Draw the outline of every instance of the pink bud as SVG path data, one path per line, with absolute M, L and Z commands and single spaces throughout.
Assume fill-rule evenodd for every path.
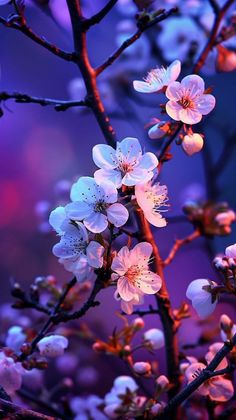
M 136 362 L 135 364 L 134 362 L 133 368 L 135 372 L 136 373 L 140 375 L 144 375 L 150 373 L 151 371 L 151 367 L 150 363 L 146 362 Z
M 200 134 L 196 133 L 192 133 L 194 134 L 186 135 L 184 137 L 182 143 L 182 147 L 186 154 L 190 156 L 191 156 L 196 153 L 201 151 L 202 148 L 204 143 L 203 141 L 203 137 Z

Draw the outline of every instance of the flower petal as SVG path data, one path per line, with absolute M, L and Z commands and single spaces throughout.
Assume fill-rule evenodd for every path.
M 180 112 L 183 108 L 176 102 L 172 101 L 168 101 L 166 104 L 166 111 L 169 116 L 176 121 L 180 121 Z
M 199 109 L 194 109 L 188 108 L 184 109 L 182 108 L 179 113 L 179 116 L 180 120 L 186 124 L 195 124 L 200 122 L 202 118 L 202 114 L 197 110 Z
M 200 76 L 196 75 L 189 75 L 185 77 L 184 77 L 181 82 L 181 85 L 184 89 L 188 96 L 192 99 L 196 98 L 197 95 L 202 95 L 205 89 L 205 85 L 204 81 Z
M 94 162 L 99 168 L 108 169 L 113 169 L 117 167 L 117 163 L 116 152 L 111 146 L 103 144 L 98 144 L 93 147 L 92 153 Z
M 142 151 L 140 143 L 137 138 L 128 137 L 124 139 L 119 143 L 117 143 L 116 155 L 118 159 L 121 158 L 123 159 L 125 157 L 127 162 L 132 162 L 133 160 L 137 160 L 141 157 L 142 153 Z
M 85 218 L 89 217 L 89 215 L 93 212 L 93 208 L 90 204 L 81 201 L 79 202 L 76 201 L 69 204 L 65 207 L 66 214 L 69 219 L 73 220 L 77 220 L 79 221 L 84 219 Z
M 118 278 L 117 287 L 117 289 L 120 296 L 123 300 L 127 301 L 131 301 L 136 293 L 135 289 L 129 281 L 125 276 Z
M 85 201 L 88 203 L 93 203 L 95 202 L 97 197 L 98 189 L 95 179 L 91 177 L 81 177 L 77 182 L 72 185 L 70 197 L 72 201 Z
M 209 396 L 211 400 L 222 402 L 230 400 L 233 397 L 234 393 L 234 389 L 233 385 L 231 381 L 220 376 L 218 377 L 213 378 L 210 380 L 209 391 Z
M 88 261 L 88 264 L 92 267 L 97 268 L 101 268 L 103 264 L 103 260 L 104 248 L 102 245 L 95 241 L 91 241 L 87 247 L 86 253 Z
M 132 263 L 135 264 L 143 264 L 143 261 L 146 261 L 148 263 L 149 260 L 153 251 L 153 248 L 151 244 L 147 242 L 139 242 L 130 252 L 130 258 L 132 259 Z
M 197 109 L 202 115 L 206 115 L 211 112 L 214 108 L 216 103 L 215 97 L 212 95 L 208 94 L 204 94 L 197 102 Z
M 133 81 L 133 86 L 136 91 L 142 93 L 152 93 L 156 92 L 162 88 L 164 86 L 160 83 L 158 84 L 155 80 L 155 84 L 148 83 L 143 81 Z
M 104 231 L 107 227 L 108 225 L 107 216 L 99 212 L 94 212 L 90 214 L 90 216 L 85 219 L 84 220 L 84 224 L 88 230 L 94 233 L 100 233 Z
M 148 171 L 145 169 L 141 169 L 143 168 L 136 167 L 125 175 L 122 180 L 122 184 L 126 185 L 127 186 L 134 186 L 136 185 L 145 183 L 152 179 L 153 175 L 153 173 L 152 171 Z
M 148 294 L 154 294 L 158 292 L 160 290 L 162 283 L 161 277 L 155 273 L 151 271 L 146 270 L 141 273 L 140 277 L 135 279 L 135 286 L 139 288 L 143 293 Z
M 169 100 L 176 101 L 181 100 L 181 97 L 182 99 L 184 93 L 180 82 L 174 81 L 168 85 L 166 92 L 166 95 Z
M 115 203 L 110 206 L 109 207 L 107 210 L 107 216 L 110 223 L 114 224 L 114 226 L 118 227 L 122 226 L 127 222 L 129 215 L 129 213 L 125 206 L 119 203 Z
M 112 262 L 111 269 L 117 273 L 122 276 L 126 273 L 127 270 L 130 266 L 130 252 L 127 246 L 125 246 L 121 248 L 121 249 L 114 258 Z
M 50 213 L 49 219 L 49 223 L 58 234 L 62 235 L 64 232 L 61 228 L 66 218 L 66 216 L 65 207 L 59 206 Z
M 94 174 L 94 179 L 95 177 L 96 182 L 100 183 L 108 180 L 114 184 L 116 188 L 120 188 L 122 184 L 122 179 L 121 172 L 117 170 L 98 169 Z
M 99 187 L 102 189 L 101 194 L 101 199 L 102 199 L 107 203 L 113 203 L 117 201 L 117 197 L 118 195 L 116 187 L 113 182 L 107 181 L 103 181 L 99 183 Z
M 150 171 L 157 167 L 159 162 L 155 154 L 150 152 L 148 152 L 144 154 L 140 160 L 138 167 L 142 169 L 146 169 L 146 170 Z
M 178 60 L 174 60 L 167 69 L 168 77 L 170 82 L 175 81 L 178 77 L 181 71 L 181 62 Z

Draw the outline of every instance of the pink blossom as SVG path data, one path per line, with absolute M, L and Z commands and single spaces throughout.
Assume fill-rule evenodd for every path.
M 207 94 L 204 93 L 205 87 L 204 81 L 200 76 L 196 75 L 190 75 L 183 78 L 181 82 L 173 81 L 175 82 L 170 83 L 166 91 L 166 95 L 169 100 L 166 105 L 166 111 L 168 115 L 172 118 L 177 121 L 181 121 L 187 124 L 195 124 L 200 122 L 202 118 L 202 115 L 206 115 L 212 111 L 215 106 L 215 99 L 213 95 Z
M 165 69 L 164 67 L 152 69 L 147 75 L 144 81 L 134 81 L 133 86 L 136 91 L 143 93 L 152 93 L 160 91 L 163 88 L 168 86 L 169 84 L 177 79 L 180 73 L 181 69 L 181 64 L 179 60 L 175 60 L 170 66 Z

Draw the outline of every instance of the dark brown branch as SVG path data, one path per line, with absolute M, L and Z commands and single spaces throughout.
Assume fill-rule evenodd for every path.
M 125 50 L 140 38 L 143 33 L 151 27 L 166 19 L 170 16 L 176 13 L 178 10 L 177 8 L 173 8 L 168 11 L 163 12 L 163 13 L 152 20 L 147 24 L 138 28 L 136 32 L 129 38 L 125 41 L 123 43 L 108 59 L 95 70 L 97 76 L 100 74 L 115 61 L 119 58 L 123 51 Z
M 18 18 L 19 20 L 18 22 L 15 20 L 7 20 L 0 16 L 0 23 L 4 25 L 6 27 L 15 29 L 21 32 L 33 41 L 39 45 L 43 47 L 58 57 L 59 57 L 67 61 L 75 61 L 75 55 L 72 51 L 72 53 L 64 51 L 59 48 L 53 44 L 47 41 L 46 39 L 35 34 L 32 30 L 26 23 L 25 19 L 21 19 L 23 18 L 19 16 L 14 16 L 15 19 Z
M 217 1 L 218 0 L 209 0 L 209 2 L 215 14 L 218 14 L 219 10 L 220 12 L 220 7 Z
M 132 312 L 132 315 L 137 315 L 141 317 L 148 315 L 159 314 L 159 310 L 158 309 L 154 309 L 151 304 L 150 306 L 149 304 L 149 309 L 145 310 L 136 310 Z
M 0 406 L 1 416 L 3 413 L 5 419 L 32 420 L 56 420 L 59 418 L 45 415 L 25 408 L 23 408 L 9 401 L 0 398 Z
M 74 43 L 76 54 L 76 62 L 81 72 L 87 91 L 87 99 L 97 121 L 108 143 L 112 146 L 114 146 L 116 142 L 115 136 L 115 132 L 105 111 L 97 86 L 95 69 L 91 65 L 89 60 L 86 42 L 86 32 L 84 26 L 84 22 L 85 18 L 83 17 L 79 0 L 67 0 L 68 9 L 70 14 L 71 22 L 73 33 Z
M 36 393 L 36 395 L 27 389 L 22 388 L 16 392 L 22 398 L 26 400 L 29 400 L 32 404 L 32 402 L 37 405 L 40 409 L 44 408 L 49 413 L 57 418 L 59 418 L 62 420 L 69 420 L 68 417 L 59 412 L 59 411 L 56 407 L 55 403 L 47 401 L 41 397 L 39 397 Z
M 163 262 L 163 266 L 166 266 L 172 262 L 177 252 L 182 246 L 191 242 L 201 236 L 201 235 L 200 231 L 196 230 L 193 233 L 182 239 L 176 239 L 174 244 L 168 256 Z
M 161 164 L 165 159 L 165 156 L 169 149 L 172 143 L 176 138 L 183 126 L 183 123 L 179 121 L 177 127 L 173 133 L 164 145 L 159 155 L 158 154 L 158 159 Z
M 100 23 L 112 9 L 117 2 L 119 0 L 109 0 L 107 4 L 97 13 L 88 19 L 87 18 L 86 25 L 85 23 L 87 29 L 88 29 L 92 26 Z
M 56 111 L 64 111 L 72 107 L 89 106 L 89 105 L 86 100 L 76 101 L 70 101 L 60 100 L 31 96 L 29 95 L 16 92 L 12 93 L 2 92 L 0 92 L 0 102 L 2 101 L 6 101 L 11 99 L 15 100 L 16 103 L 21 103 L 26 104 L 33 103 L 38 104 L 42 106 L 52 106 L 54 107 Z
M 213 376 L 215 376 L 215 370 L 220 363 L 227 355 L 233 348 L 236 344 L 236 333 L 231 341 L 227 341 L 222 347 L 212 360 L 208 366 L 200 373 L 198 377 L 189 384 L 170 401 L 165 408 L 162 414 L 157 418 L 164 419 L 169 419 L 171 414 L 176 410 L 179 405 L 192 395 L 192 393 L 196 391 L 205 381 L 209 379 Z
M 193 70 L 194 73 L 198 74 L 202 67 L 204 65 L 209 53 L 214 46 L 214 45 L 221 22 L 229 8 L 233 4 L 235 0 L 228 0 L 224 5 L 216 14 L 214 24 L 210 34 L 210 36 L 207 43 L 198 60 Z

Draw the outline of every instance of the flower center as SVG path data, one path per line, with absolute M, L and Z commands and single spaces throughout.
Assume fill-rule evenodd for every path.
M 104 212 L 108 206 L 107 203 L 104 202 L 106 201 L 100 200 L 96 202 L 94 206 L 94 211 L 97 212 Z
M 191 108 L 191 109 L 194 108 L 194 103 L 189 97 L 185 96 L 181 98 L 182 99 L 178 101 L 178 104 L 182 106 L 184 109 Z
M 141 270 L 140 269 L 138 266 L 139 265 L 133 265 L 135 266 L 131 266 L 126 273 L 125 276 L 128 280 L 130 283 L 134 285 L 135 283 L 135 278 L 140 275 Z

